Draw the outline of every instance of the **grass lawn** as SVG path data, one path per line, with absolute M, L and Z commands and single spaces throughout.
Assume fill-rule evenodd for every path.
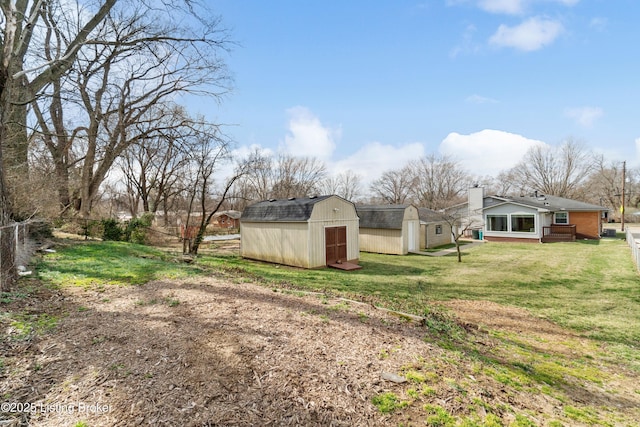
M 362 300 L 384 307 L 425 316 L 423 323 L 426 341 L 445 351 L 438 360 L 427 358 L 403 367 L 399 373 L 409 380 L 405 387 L 373 397 L 372 402 L 382 412 L 418 411 L 426 425 L 497 425 L 521 426 L 544 425 L 637 425 L 629 420 L 638 418 L 638 376 L 640 372 L 640 278 L 625 241 L 618 238 L 571 243 L 539 244 L 490 243 L 463 250 L 463 262 L 458 264 L 456 254 L 440 257 L 415 255 L 397 256 L 361 253 L 361 270 L 349 272 L 331 269 L 306 270 L 247 260 L 234 255 L 201 255 L 192 265 L 179 262 L 179 257 L 156 249 L 127 243 L 93 242 L 68 245 L 43 257 L 35 267 L 39 280 L 53 286 L 78 286 L 92 289 L 115 285 L 139 285 L 151 280 L 217 275 L 225 277 L 228 282 L 255 281 L 278 292 L 319 291 Z M 546 328 L 548 324 L 524 315 L 531 336 L 514 329 L 468 329 L 437 307 L 438 303 L 456 299 L 492 302 L 526 309 L 535 316 L 547 319 L 579 332 L 552 338 L 535 328 L 538 322 Z M 26 312 L 5 313 L 5 319 L 16 332 L 26 336 L 52 327 L 57 319 Z M 453 411 L 433 404 L 433 394 L 446 403 L 455 390 L 459 402 L 473 401 L 471 406 Z M 541 397 L 551 403 L 555 409 L 539 413 L 515 410 Z M 496 417 L 508 411 L 516 418 L 502 425 Z M 510 398 L 489 406 L 492 394 L 501 393 Z M 26 297 L 14 293 L 2 295 L 1 303 Z M 486 392 L 480 384 L 498 384 L 494 392 Z M 383 348 L 379 357 L 386 357 L 393 348 Z
M 187 265 L 159 250 L 148 247 L 116 242 L 97 242 L 68 245 L 57 253 L 46 255 L 36 269 L 41 279 L 55 285 L 91 286 L 98 284 L 140 284 L 154 279 L 187 277 L 213 270 L 230 272 L 236 275 L 259 279 L 263 283 L 284 284 L 301 289 L 339 293 L 346 296 L 365 299 L 387 307 L 421 315 L 435 302 L 454 299 L 485 300 L 525 308 L 537 315 L 582 332 L 589 337 L 611 342 L 640 346 L 640 278 L 633 263 L 626 243 L 618 238 L 573 243 L 539 244 L 490 243 L 470 249 L 463 254 L 463 263 L 458 263 L 455 255 L 436 257 L 415 255 L 397 256 L 361 253 L 361 270 L 349 272 L 331 269 L 308 270 L 246 260 L 236 256 L 201 256 L 196 265 Z
M 535 314 L 571 328 L 585 332 L 588 336 L 608 341 L 640 345 L 640 279 L 625 241 L 617 239 L 603 239 L 599 241 L 585 241 L 573 243 L 540 244 L 490 243 L 463 252 L 463 263 L 458 263 L 455 254 L 443 257 L 430 257 L 417 255 L 397 256 L 361 253 L 361 270 L 346 272 L 331 269 L 307 270 L 245 260 L 234 256 L 201 258 L 199 262 L 210 267 L 238 269 L 273 283 L 285 282 L 304 289 L 319 291 L 337 291 L 348 295 L 374 296 L 387 306 L 422 315 L 427 303 L 455 299 L 484 300 L 526 308 Z
M 47 254 L 36 267 L 37 274 L 43 281 L 58 286 L 81 286 L 142 284 L 155 279 L 166 278 L 180 278 L 201 273 L 199 269 L 179 262 L 161 251 L 150 247 L 120 242 L 104 241 L 106 242 L 92 242 L 74 243 L 61 248 L 55 253 Z

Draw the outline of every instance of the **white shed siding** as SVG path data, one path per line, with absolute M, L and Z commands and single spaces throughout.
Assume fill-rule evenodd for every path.
M 367 252 L 402 255 L 402 254 L 407 252 L 403 252 L 403 239 L 402 230 L 396 229 L 386 229 L 360 228 L 360 250 Z
M 347 260 L 357 262 L 359 258 L 359 221 L 353 204 L 337 196 L 331 196 L 314 204 L 309 220 L 297 222 L 259 221 L 241 221 L 241 256 L 247 258 L 306 268 L 316 268 L 326 266 L 326 253 L 325 228 L 346 226 L 347 230 Z
M 439 223 L 433 223 L 421 224 L 420 241 L 420 248 L 431 248 L 447 244 L 452 243 L 452 234 L 450 225 L 445 222 L 441 222 Z M 436 234 L 436 226 L 441 225 L 442 230 L 442 234 Z
M 309 237 L 307 223 L 241 223 L 241 256 L 248 258 L 289 265 L 309 268 Z

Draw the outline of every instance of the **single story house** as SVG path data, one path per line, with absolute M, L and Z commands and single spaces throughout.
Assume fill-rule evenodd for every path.
M 444 220 L 441 214 L 433 210 L 426 208 L 418 208 L 420 223 L 420 249 L 427 249 L 452 243 L 452 233 L 451 226 L 448 222 Z
M 225 229 L 232 229 L 240 227 L 240 222 L 241 212 L 234 210 L 228 210 L 224 211 L 221 211 L 214 214 L 210 223 L 212 226 Z
M 240 219 L 241 248 L 240 252 L 242 257 L 252 259 L 305 268 L 318 268 L 328 266 L 344 269 L 353 269 L 360 268 L 357 264 L 359 260 L 359 220 L 353 203 L 335 195 L 319 196 L 281 200 L 273 199 L 256 203 L 245 208 Z
M 471 215 L 480 216 L 484 240 L 491 241 L 530 241 L 543 242 L 574 241 L 578 239 L 598 239 L 602 233 L 602 224 L 606 221 L 608 208 L 571 199 L 536 193 L 527 196 L 509 197 L 498 196 L 478 197 L 483 188 L 479 187 L 470 189 L 469 204 L 468 208 Z
M 359 205 L 355 207 L 360 220 L 360 228 L 359 235 L 361 251 L 378 253 L 404 255 L 409 252 L 418 250 L 420 225 L 417 207 L 410 205 Z

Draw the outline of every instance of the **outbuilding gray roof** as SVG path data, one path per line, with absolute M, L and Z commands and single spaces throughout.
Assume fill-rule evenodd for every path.
M 427 223 L 444 222 L 444 214 L 433 210 L 428 208 L 420 207 L 418 210 L 419 218 L 421 222 Z
M 402 225 L 406 208 L 410 205 L 356 205 L 357 214 L 360 219 L 359 223 L 361 228 L 395 229 L 402 229 Z
M 245 208 L 240 219 L 245 222 L 303 222 L 309 220 L 315 204 L 332 196 L 326 195 L 320 196 L 300 198 L 294 198 L 278 200 L 274 199 L 258 202 Z

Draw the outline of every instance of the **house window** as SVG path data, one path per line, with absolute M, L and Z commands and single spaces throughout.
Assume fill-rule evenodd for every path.
M 436 225 L 435 228 L 435 234 L 438 235 L 442 234 L 442 225 Z
M 557 224 L 569 224 L 568 213 L 569 212 L 556 212 L 554 215 L 554 223 Z
M 513 214 L 511 217 L 511 232 L 535 232 L 535 215 Z
M 504 232 L 508 231 L 507 225 L 508 223 L 507 219 L 507 215 L 487 215 L 487 223 L 489 231 L 504 231 Z

